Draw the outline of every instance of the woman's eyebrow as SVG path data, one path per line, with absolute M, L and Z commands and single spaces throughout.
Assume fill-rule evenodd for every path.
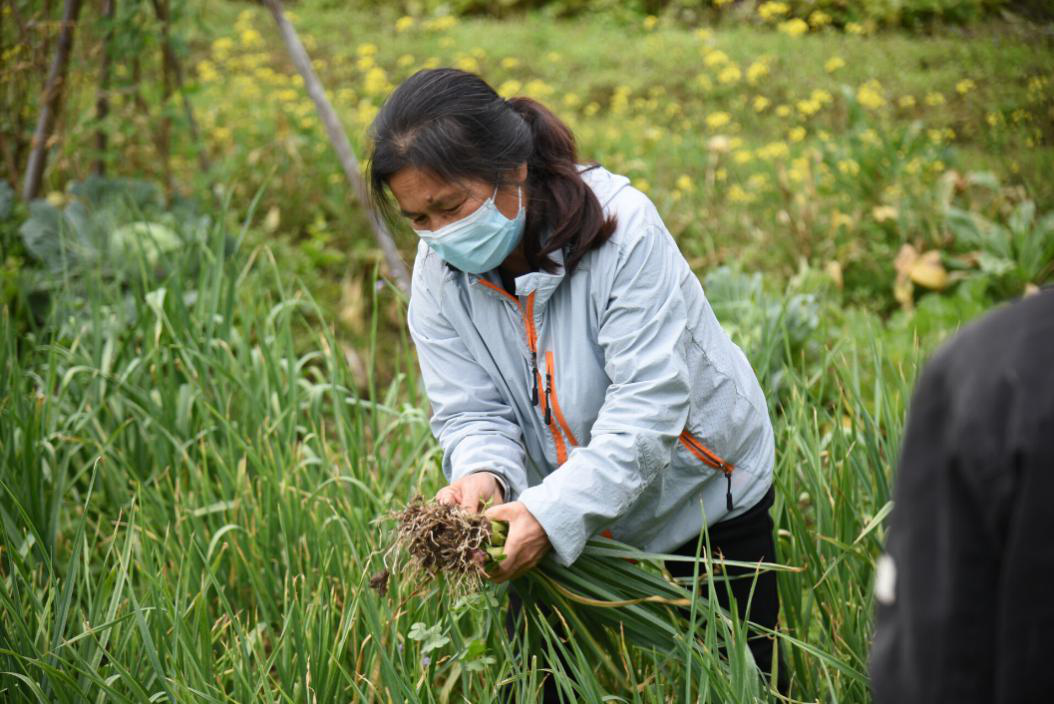
M 456 200 L 464 194 L 460 193 L 449 193 L 440 196 L 434 199 L 429 199 L 429 202 L 432 209 L 442 209 L 449 206 L 451 202 Z M 407 211 L 400 208 L 400 212 L 403 216 L 410 217 L 415 217 L 421 213 L 418 213 Z

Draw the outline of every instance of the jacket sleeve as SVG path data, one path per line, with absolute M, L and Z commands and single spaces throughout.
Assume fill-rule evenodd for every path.
M 598 320 L 598 345 L 603 349 L 605 370 L 610 382 L 587 445 L 573 449 L 566 462 L 537 485 L 528 488 L 519 498 L 546 531 L 558 562 L 567 566 L 576 560 L 590 537 L 627 512 L 655 477 L 669 466 L 673 447 L 686 422 L 689 405 L 689 380 L 681 340 L 686 327 L 686 309 L 680 289 L 677 247 L 663 228 L 652 224 L 620 252 L 606 304 L 602 304 Z
M 407 320 L 409 331 L 415 343 L 423 381 L 432 410 L 430 427 L 443 450 L 443 471 L 449 483 L 474 472 L 488 471 L 498 476 L 506 501 L 511 500 L 526 487 L 525 452 L 521 432 L 511 408 L 500 395 L 486 372 L 478 363 L 443 313 L 437 298 L 426 282 L 423 270 L 425 253 L 420 251 L 415 262 Z

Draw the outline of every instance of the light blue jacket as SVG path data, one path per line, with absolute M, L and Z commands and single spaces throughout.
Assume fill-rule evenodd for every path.
M 668 551 L 699 534 L 702 524 L 701 500 L 708 525 L 740 514 L 760 500 L 771 484 L 775 445 L 766 402 L 750 363 L 719 325 L 701 287 L 651 201 L 624 177 L 598 167 L 581 173 L 606 212 L 616 214 L 619 227 L 607 242 L 583 256 L 573 274 L 533 272 L 515 278 L 516 297 L 503 290 L 497 270 L 478 275 L 453 270 L 422 241 L 415 258 L 408 318 L 432 412 L 431 427 L 443 450 L 443 470 L 449 482 L 477 471 L 492 471 L 503 481 L 507 500 L 520 500 L 545 529 L 559 563 L 572 564 L 591 536 L 609 529 L 614 538 L 649 551 Z

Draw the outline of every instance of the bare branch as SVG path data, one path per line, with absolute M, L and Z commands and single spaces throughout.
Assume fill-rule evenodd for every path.
M 318 113 L 349 182 L 358 200 L 368 215 L 376 239 L 384 254 L 389 272 L 399 287 L 408 294 L 410 289 L 410 275 L 400 255 L 386 224 L 369 202 L 366 186 L 350 144 L 336 113 L 326 97 L 324 90 L 311 65 L 309 57 L 295 30 L 285 15 L 280 0 L 261 0 L 272 13 L 295 66 L 302 77 L 308 92 L 315 104 Z
M 80 0 L 65 0 L 62 23 L 58 44 L 46 81 L 41 100 L 41 107 L 29 157 L 23 187 L 23 199 L 29 201 L 36 197 L 39 192 L 46 163 L 48 143 L 60 108 L 65 86 L 69 60 L 72 49 L 75 26 L 81 6 Z

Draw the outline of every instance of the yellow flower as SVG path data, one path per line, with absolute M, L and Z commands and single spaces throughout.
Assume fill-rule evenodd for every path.
M 877 132 L 873 128 L 869 128 L 860 133 L 860 140 L 864 143 L 873 146 L 878 146 L 881 142 Z
M 787 34 L 792 37 L 798 37 L 808 32 L 809 26 L 805 21 L 799 18 L 794 18 L 789 20 L 779 23 L 778 28 L 779 31 Z
M 651 187 L 649 182 L 645 179 L 635 179 L 632 181 L 632 185 L 639 190 L 645 193 L 648 193 Z
M 805 117 L 810 117 L 820 110 L 822 106 L 819 101 L 812 99 L 807 100 L 801 100 L 797 101 L 796 106 L 799 112 Z
M 994 127 L 998 126 L 1002 121 L 1002 114 L 994 112 L 989 112 L 986 116 L 986 121 L 990 127 Z
M 731 202 L 738 203 L 750 203 L 754 198 L 754 196 L 748 193 L 738 184 L 733 184 L 729 189 L 728 194 L 728 198 Z
M 715 49 L 709 49 L 709 47 L 704 54 L 703 66 L 712 67 L 729 63 L 729 57 L 723 51 Z
M 915 98 L 911 95 L 903 95 L 897 100 L 898 104 L 901 108 L 908 109 L 913 107 L 917 104 Z
M 973 80 L 969 79 L 964 79 L 957 82 L 956 86 L 956 90 L 960 95 L 964 95 L 971 91 L 975 88 L 975 84 Z
M 925 97 L 925 101 L 928 106 L 933 106 L 933 107 L 942 105 L 946 103 L 944 96 L 938 92 L 930 92 Z
M 520 64 L 520 60 L 516 57 L 512 56 L 508 56 L 501 59 L 500 64 L 503 69 L 509 70 L 517 68 Z
M 228 37 L 220 37 L 213 42 L 212 47 L 213 51 L 220 54 L 225 54 L 230 52 L 234 46 L 234 42 Z
M 413 17 L 406 15 L 408 16 L 403 16 L 398 19 L 395 24 L 395 30 L 400 33 L 410 29 L 414 25 L 415 21 Z
M 456 17 L 452 15 L 446 15 L 426 21 L 425 25 L 426 29 L 438 31 L 444 31 L 452 28 L 457 25 L 458 22 Z
M 857 35 L 861 35 L 865 32 L 863 25 L 859 23 L 855 22 L 848 22 L 845 26 L 845 31 L 850 34 Z
M 757 154 L 759 158 L 768 160 L 786 157 L 789 153 L 789 149 L 785 142 L 777 141 L 765 145 L 758 150 Z
M 927 130 L 927 134 L 931 142 L 936 144 L 940 144 L 943 139 L 943 135 L 941 130 L 936 128 Z
M 782 118 L 790 117 L 791 111 L 791 107 L 785 104 L 782 104 L 777 107 L 775 111 L 777 115 Z
M 746 72 L 747 80 L 751 85 L 755 85 L 759 79 L 769 74 L 769 68 L 767 64 L 764 60 L 759 60 L 752 63 L 748 68 Z
M 798 126 L 789 130 L 787 135 L 789 140 L 792 142 L 799 142 L 803 140 L 807 133 L 806 128 Z
M 696 76 L 695 81 L 696 85 L 703 91 L 709 91 L 713 87 L 713 83 L 709 76 L 704 73 L 701 73 Z
M 509 98 L 517 95 L 521 92 L 522 86 L 521 82 L 513 78 L 502 83 L 497 90 L 498 94 L 505 98 Z
M 761 4 L 758 8 L 758 15 L 765 21 L 769 21 L 783 15 L 787 14 L 790 9 L 787 3 L 781 2 L 769 1 Z
M 830 92 L 824 89 L 814 89 L 810 95 L 810 99 L 823 105 L 831 103 L 833 101 L 833 97 Z
M 808 178 L 809 174 L 809 164 L 807 158 L 800 157 L 792 160 L 790 169 L 788 171 L 788 176 L 792 183 L 800 183 Z
M 583 112 L 587 117 L 591 117 L 597 114 L 601 107 L 599 103 L 595 101 L 592 101 L 586 105 Z
M 694 31 L 694 36 L 701 40 L 706 40 L 712 36 L 712 30 L 706 27 L 700 27 Z
M 581 97 L 574 93 L 568 93 L 563 96 L 563 105 L 569 108 L 574 108 L 580 105 L 582 101 Z
M 654 29 L 658 23 L 658 18 L 654 15 L 649 15 L 644 18 L 643 23 L 644 28 L 646 31 L 650 31 Z
M 874 110 L 879 108 L 885 104 L 885 98 L 883 97 L 881 84 L 876 80 L 871 79 L 859 86 L 857 92 L 857 100 L 866 108 Z
M 370 55 L 365 55 L 358 58 L 356 62 L 356 65 L 359 71 L 365 72 L 376 65 L 374 57 Z
M 733 153 L 733 160 L 738 164 L 744 164 L 748 163 L 753 159 L 753 155 L 750 150 L 739 150 Z
M 827 73 L 832 73 L 844 67 L 847 63 L 840 56 L 832 56 L 825 62 L 824 67 Z
M 810 25 L 815 28 L 819 28 L 830 24 L 832 19 L 830 15 L 820 10 L 814 10 L 809 16 L 808 20 Z
M 842 227 L 851 228 L 853 224 L 853 218 L 849 215 L 842 213 L 839 211 L 835 211 L 831 217 L 831 223 L 833 228 L 837 228 Z
M 616 87 L 611 100 L 611 111 L 618 116 L 626 112 L 629 106 L 629 99 L 630 87 L 621 85 Z
M 454 67 L 467 72 L 476 73 L 480 70 L 479 62 L 474 57 L 461 55 L 454 61 Z
M 732 64 L 722 69 L 718 75 L 719 82 L 723 84 L 733 84 L 738 82 L 741 77 L 741 71 L 736 65 Z
M 397 66 L 405 68 L 414 64 L 415 58 L 412 54 L 407 53 L 402 55 L 398 57 L 397 62 Z
M 258 47 L 263 45 L 262 37 L 257 30 L 249 28 L 242 31 L 240 39 L 241 43 L 244 47 Z
M 690 192 L 694 191 L 694 183 L 688 174 L 682 174 L 675 182 L 676 187 L 682 191 L 691 193 Z
M 838 169 L 842 174 L 856 176 L 859 172 L 860 168 L 858 163 L 852 159 L 845 159 L 838 161 L 836 165 Z
M 770 104 L 770 100 L 768 98 L 759 95 L 754 98 L 753 103 L 753 109 L 757 112 L 761 112 L 765 110 Z
M 747 187 L 752 190 L 759 190 L 765 188 L 769 182 L 768 176 L 762 173 L 755 173 L 750 176 L 747 181 Z
M 562 55 L 558 52 L 554 51 L 550 51 L 545 54 L 544 58 L 546 62 L 551 63 L 559 63 L 562 59 Z
M 205 83 L 214 81 L 219 78 L 219 73 L 213 63 L 207 60 L 203 60 L 197 64 L 196 68 L 201 81 Z
M 392 87 L 387 78 L 385 70 L 380 67 L 372 67 L 366 74 L 364 81 L 364 89 L 367 94 L 377 95 L 389 92 Z
M 730 115 L 726 112 L 716 112 L 706 116 L 706 123 L 709 128 L 716 129 L 727 125 L 730 121 Z
M 376 44 L 370 42 L 366 42 L 357 46 L 356 50 L 357 56 L 375 56 L 378 52 L 378 48 Z

